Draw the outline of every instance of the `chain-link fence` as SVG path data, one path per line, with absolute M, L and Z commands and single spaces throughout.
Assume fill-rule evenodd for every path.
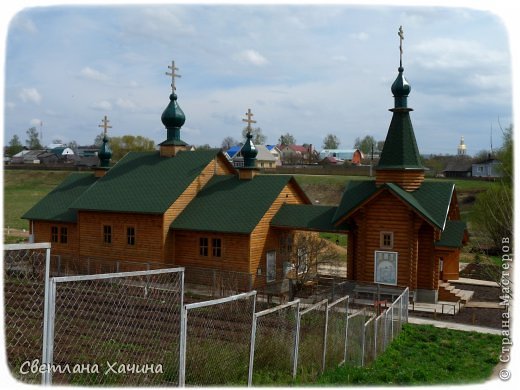
M 28 371 L 25 375 L 27 364 L 40 359 L 42 354 L 44 319 L 45 293 L 45 284 L 48 279 L 48 273 L 50 258 L 50 244 L 16 244 L 4 245 L 4 283 L 5 339 L 7 363 L 11 372 L 14 377 L 26 383 L 41 383 L 41 373 Z
M 180 318 L 183 299 L 183 268 L 78 276 L 71 276 L 51 278 L 47 297 L 49 310 L 46 316 L 49 324 L 44 340 L 46 351 L 42 358 L 45 368 L 44 379 L 45 383 L 88 385 L 169 385 L 178 383 Z
M 363 325 L 362 338 L 362 346 L 361 365 L 367 365 L 374 361 L 380 354 L 384 352 L 389 344 L 400 334 L 403 323 L 408 323 L 408 309 L 409 291 L 407 287 L 396 300 L 377 317 L 370 316 Z
M 361 366 L 363 362 L 364 325 L 365 323 L 365 310 L 359 310 L 348 316 L 347 321 L 347 345 L 346 364 L 353 366 Z
M 326 357 L 325 368 L 334 368 L 344 363 L 347 349 L 347 329 L 349 296 L 344 296 L 329 304 L 328 307 L 327 332 Z
M 109 273 L 129 272 L 149 270 L 171 268 L 171 266 L 163 263 L 148 261 L 108 260 L 104 258 L 92 257 L 87 257 L 77 258 L 69 256 L 55 255 L 51 255 L 50 272 L 51 276 L 60 276 L 87 275 Z
M 299 346 L 298 349 L 298 365 L 297 372 L 300 377 L 307 381 L 313 381 L 323 371 L 326 352 L 327 310 L 328 300 L 324 299 L 300 312 Z
M 300 302 L 297 300 L 276 307 L 258 312 L 254 315 L 251 344 L 251 352 L 248 385 L 260 385 L 268 383 L 272 383 L 273 379 L 280 378 L 290 379 L 295 377 L 298 351 L 298 327 Z
M 193 303 L 185 305 L 183 311 L 183 321 L 181 329 L 181 343 L 180 384 L 197 386 L 220 385 L 246 385 L 248 381 L 253 314 L 255 314 L 256 292 L 252 291 L 225 298 L 209 301 Z

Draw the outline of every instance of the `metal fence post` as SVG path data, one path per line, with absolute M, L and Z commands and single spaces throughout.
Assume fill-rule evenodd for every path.
M 52 370 L 51 368 L 53 363 L 54 335 L 55 310 L 56 302 L 56 284 L 53 278 L 49 282 L 49 293 L 47 294 L 48 302 L 48 310 L 46 316 L 44 313 L 44 331 L 43 348 L 45 352 L 42 356 L 42 364 L 45 369 L 42 375 L 42 382 L 46 385 L 52 385 Z M 45 321 L 47 325 L 45 330 Z
M 186 356 L 187 319 L 187 310 L 184 304 L 181 308 L 180 334 L 180 343 L 179 347 L 180 351 L 179 358 L 179 387 L 184 387 L 185 385 Z
M 391 340 L 395 339 L 394 338 L 394 307 L 395 303 L 392 303 L 391 308 Z
M 52 292 L 50 286 L 50 248 L 46 248 L 46 260 L 44 296 L 44 306 L 43 327 L 42 360 L 42 364 L 44 365 L 49 363 L 48 359 L 49 355 L 48 347 L 50 342 L 51 334 L 49 333 L 50 329 L 50 323 L 51 319 L 50 312 L 50 306 L 52 303 L 51 298 Z M 42 375 L 42 385 L 50 385 L 49 373 L 47 369 Z
M 348 332 L 349 314 L 349 298 L 347 298 L 346 311 L 345 315 L 346 317 L 345 337 L 344 356 L 344 360 L 346 363 L 347 359 L 348 341 L 349 334 Z
M 300 329 L 300 302 L 298 299 L 296 314 L 295 312 L 296 326 L 294 344 L 293 365 L 293 371 L 292 375 L 293 379 L 295 379 L 297 374 L 298 360 L 299 347 Z
M 365 336 L 366 334 L 365 323 L 364 319 L 366 315 L 366 310 L 364 309 L 362 310 L 365 312 L 363 316 L 362 331 L 362 335 L 361 339 L 362 343 L 361 361 L 361 365 L 362 367 L 364 366 L 365 346 Z
M 325 306 L 325 323 L 323 339 L 323 347 L 322 368 L 322 372 L 326 371 L 325 370 L 326 359 L 327 349 L 327 341 L 328 329 L 329 309 L 329 303 L 328 300 Z
M 377 357 L 377 343 L 378 339 L 377 335 L 378 331 L 378 321 L 379 323 L 381 318 L 380 316 L 376 318 L 375 317 L 374 324 L 374 361 Z
M 252 329 L 251 331 L 250 350 L 249 364 L 248 377 L 248 387 L 252 387 L 252 382 L 253 370 L 254 363 L 255 345 L 256 337 L 257 319 L 259 318 L 254 315 L 253 316 Z

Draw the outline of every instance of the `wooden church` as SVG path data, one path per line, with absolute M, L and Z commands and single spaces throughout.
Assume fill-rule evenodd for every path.
M 361 282 L 407 287 L 416 292 L 417 300 L 436 302 L 443 280 L 458 279 L 459 250 L 467 239 L 465 223 L 461 222 L 454 184 L 424 181 L 424 174 L 407 104 L 410 86 L 404 78 L 402 60 L 397 78 L 392 86 L 395 105 L 391 110 L 392 118 L 379 164 L 376 170 L 376 180 L 348 182 L 338 207 L 314 206 L 292 176 L 259 174 L 255 166 L 256 149 L 249 134 L 241 152 L 244 158 L 244 168 L 234 168 L 220 150 L 189 150 L 180 133 L 186 117 L 178 104 L 175 87 L 176 67 L 171 65 L 172 91 L 169 104 L 160 117 L 168 134 L 156 152 L 131 152 L 114 165 L 110 166 L 111 153 L 107 136 L 108 120 L 104 119 L 105 136 L 98 154 L 101 163 L 92 174 L 73 173 L 24 215 L 30 222 L 30 232 L 35 242 L 52 242 L 52 253 L 81 262 L 88 258 L 116 261 L 152 262 L 234 271 L 249 274 L 255 284 L 278 282 L 285 277 L 282 252 L 294 233 L 300 231 L 333 231 L 348 234 L 347 278 Z M 252 113 L 249 109 L 246 121 L 250 130 Z

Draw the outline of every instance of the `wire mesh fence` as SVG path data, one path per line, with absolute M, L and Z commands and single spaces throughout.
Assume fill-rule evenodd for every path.
M 328 307 L 327 334 L 325 369 L 339 366 L 345 362 L 347 347 L 347 332 L 348 314 L 349 296 L 344 296 L 329 304 Z
M 47 345 L 47 353 L 43 357 L 43 362 L 49 369 L 44 374 L 45 383 L 88 385 L 161 385 L 178 383 L 180 319 L 183 295 L 183 269 L 170 269 L 94 275 L 59 277 L 50 279 L 49 302 L 49 331 L 44 341 Z
M 391 304 L 386 310 L 377 317 L 371 317 L 365 318 L 365 322 L 363 326 L 362 338 L 362 348 L 361 365 L 367 365 L 373 362 L 380 354 L 384 352 L 389 344 L 400 334 L 403 323 L 408 322 L 408 307 L 409 291 L 407 287 Z M 358 316 L 357 312 L 354 316 Z
M 353 366 L 361 366 L 363 363 L 363 352 L 364 334 L 365 314 L 365 310 L 360 310 L 348 316 L 347 321 L 347 345 L 346 364 Z
M 186 293 L 184 288 L 185 276 L 181 269 L 159 269 L 165 266 L 159 263 L 106 262 L 101 259 L 92 260 L 78 269 L 75 262 L 50 256 L 50 244 L 5 245 L 4 252 L 4 289 L 7 357 L 10 370 L 16 378 L 29 383 L 40 383 L 43 366 L 44 383 L 94 385 L 251 385 L 290 383 L 297 375 L 302 382 L 313 382 L 325 368 L 332 368 L 341 364 L 368 365 L 378 357 L 399 334 L 408 317 L 409 290 L 405 290 L 379 315 L 368 306 L 350 305 L 348 295 L 332 301 L 341 292 L 351 289 L 350 283 L 331 281 L 332 290 L 323 293 L 328 297 L 315 304 L 304 304 L 299 300 L 273 307 L 272 303 L 262 301 L 265 296 L 277 298 L 280 289 L 266 290 L 260 298 L 255 291 L 210 301 L 190 303 L 205 297 Z M 191 273 L 190 284 L 215 296 L 251 288 L 252 281 L 237 273 L 224 274 L 205 271 Z M 82 272 L 93 272 L 99 274 L 49 278 L 49 275 L 77 274 Z M 26 362 L 42 363 L 36 371 L 28 368 Z M 113 270 L 125 272 L 105 274 Z M 134 269 L 150 271 L 127 272 Z
M 255 313 L 252 332 L 251 347 L 251 352 L 248 383 L 250 385 L 259 385 L 271 383 L 275 379 L 284 378 L 288 380 L 292 378 L 296 375 L 296 367 L 298 351 L 298 327 L 300 302 L 297 300 L 276 307 Z
M 41 373 L 27 370 L 27 362 L 32 362 L 40 359 L 42 355 L 45 301 L 44 297 L 46 277 L 50 260 L 50 244 L 13 244 L 4 246 L 4 281 L 5 339 L 7 363 L 11 372 L 14 377 L 26 383 L 41 383 Z
M 327 307 L 329 301 L 325 299 L 300 312 L 300 321 L 299 338 L 297 374 L 305 380 L 312 381 L 324 370 L 324 361 L 326 354 Z
M 204 386 L 213 385 L 246 385 L 248 381 L 252 324 L 256 300 L 256 292 L 252 291 L 225 298 L 209 301 L 188 304 L 184 306 L 181 334 L 181 348 L 180 385 Z

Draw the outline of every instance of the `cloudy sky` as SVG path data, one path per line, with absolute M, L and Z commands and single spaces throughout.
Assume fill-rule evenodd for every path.
M 176 81 L 180 104 L 187 118 L 180 137 L 188 143 L 220 146 L 224 136 L 240 137 L 244 114 L 250 107 L 269 144 L 275 143 L 282 133 L 291 132 L 299 143 L 311 143 L 320 149 L 326 133 L 337 134 L 344 148 L 353 147 L 355 138 L 369 134 L 384 140 L 390 122 L 393 100 L 390 87 L 397 74 L 399 59 L 398 27 L 402 25 L 405 33 L 403 61 L 406 76 L 412 87 L 409 103 L 418 144 L 422 153 L 455 153 L 460 137 L 464 135 L 470 155 L 489 148 L 491 127 L 495 146 L 500 143 L 499 119 L 503 127 L 512 123 L 511 57 L 508 32 L 500 17 L 490 12 L 467 8 L 397 6 L 313 5 L 177 5 L 151 6 L 48 6 L 23 9 L 12 16 L 7 32 L 5 55 L 4 137 L 6 143 L 16 133 L 24 142 L 26 130 L 43 122 L 43 140 L 46 145 L 56 138 L 90 145 L 101 129 L 97 126 L 106 114 L 112 124 L 111 135 L 144 135 L 159 143 L 167 136 L 159 117 L 169 101 L 170 80 L 165 74 L 173 58 L 182 77 Z

